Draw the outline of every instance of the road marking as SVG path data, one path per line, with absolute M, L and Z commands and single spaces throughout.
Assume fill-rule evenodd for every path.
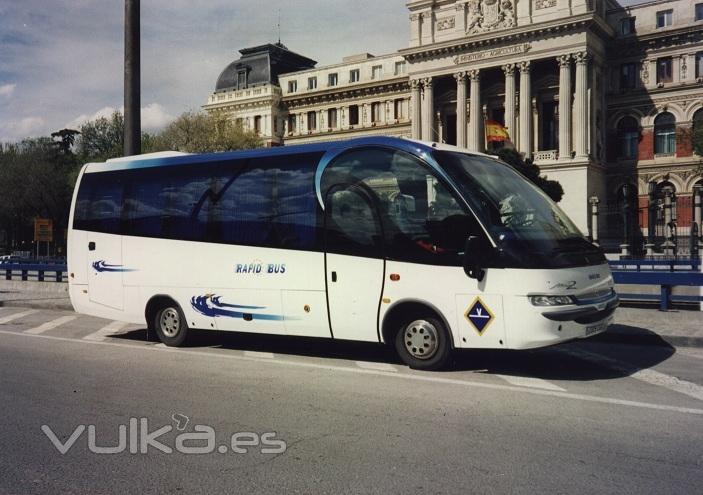
M 461 386 L 465 387 L 507 391 L 594 403 L 625 406 L 653 410 L 675 412 L 703 416 L 703 409 L 659 404 L 572 393 L 496 384 L 406 373 L 392 373 L 383 371 L 362 369 L 357 367 L 345 366 L 339 366 L 281 359 L 272 360 L 246 356 L 239 354 L 230 354 L 193 350 L 185 348 L 179 352 L 205 357 L 209 359 L 215 358 L 262 363 L 266 362 L 275 365 L 288 366 L 339 372 L 391 377 L 397 379 Z M 71 338 L 47 335 L 36 335 L 0 330 L 1 335 L 28 337 L 68 343 L 117 347 L 127 349 L 132 352 L 136 350 L 148 351 L 172 352 L 174 348 L 147 346 L 110 341 L 88 341 Z
M 496 376 L 513 385 L 524 387 L 566 392 L 565 389 L 545 380 L 537 378 L 520 376 L 503 375 L 497 374 L 493 376 Z
M 243 352 L 244 356 L 257 358 L 268 359 L 274 359 L 274 354 L 269 352 L 249 351 L 245 351 Z
M 129 324 L 125 322 L 113 321 L 105 326 L 101 328 L 95 332 L 83 337 L 83 340 L 98 341 L 103 341 L 109 336 L 118 332 Z
M 363 369 L 391 372 L 395 373 L 399 370 L 394 366 L 388 363 L 376 362 L 355 361 L 357 366 Z
M 19 312 L 21 313 L 16 313 L 0 318 L 0 324 L 5 324 L 15 320 L 18 319 L 25 317 L 38 312 L 38 310 L 27 310 L 29 311 Z
M 76 316 L 64 316 L 55 319 L 33 328 L 24 331 L 24 333 L 29 334 L 41 334 L 47 331 L 58 327 L 74 320 L 78 317 Z
M 560 349 L 559 351 L 584 360 L 590 361 L 596 364 L 601 365 L 622 373 L 634 379 L 654 385 L 663 387 L 673 391 L 687 395 L 703 401 L 703 387 L 694 383 L 690 382 L 650 369 L 643 369 L 639 368 L 634 365 L 584 350 Z

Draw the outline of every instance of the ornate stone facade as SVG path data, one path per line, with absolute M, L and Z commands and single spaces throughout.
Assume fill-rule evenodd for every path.
M 651 180 L 672 185 L 679 194 L 689 194 L 702 177 L 694 171 L 702 159 L 695 155 L 691 143 L 694 122 L 703 121 L 703 21 L 695 20 L 695 8 L 689 0 L 663 0 L 626 8 L 611 0 L 411 0 L 407 2 L 411 30 L 409 46 L 392 55 L 374 57 L 367 55 L 347 58 L 340 64 L 280 75 L 279 80 L 280 100 L 277 126 L 287 144 L 379 134 L 443 141 L 476 151 L 485 151 L 484 122 L 488 119 L 503 123 L 518 151 L 535 160 L 545 174 L 561 183 L 566 193 L 560 205 L 585 233 L 589 226 L 588 200 L 592 195 L 616 210 L 624 183 L 645 196 Z M 672 9 L 673 23 L 658 28 L 657 13 Z

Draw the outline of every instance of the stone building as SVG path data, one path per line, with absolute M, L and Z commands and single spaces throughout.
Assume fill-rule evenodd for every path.
M 261 133 L 268 144 L 289 144 L 381 134 L 442 141 L 479 152 L 486 149 L 484 126 L 486 119 L 503 123 L 517 149 L 534 160 L 548 177 L 560 181 L 566 193 L 560 205 L 585 233 L 590 228 L 589 197 L 598 196 L 604 215 L 599 227 L 600 238 L 619 244 L 624 221 L 621 212 L 626 203 L 635 216 L 639 206 L 639 230 L 646 235 L 648 193 L 661 196 L 668 190 L 678 194 L 677 221 L 683 235 L 691 220 L 690 195 L 702 176 L 695 170 L 702 159 L 693 152 L 692 139 L 696 125 L 703 125 L 703 0 L 659 0 L 624 8 L 612 0 L 409 0 L 410 39 L 408 46 L 393 54 L 376 57 L 367 54 L 345 58 L 340 64 L 323 67 L 307 66 L 283 73 L 267 87 L 275 94 L 260 117 L 272 116 L 272 127 L 256 127 L 256 107 L 230 105 L 219 84 L 205 108 L 227 111 Z

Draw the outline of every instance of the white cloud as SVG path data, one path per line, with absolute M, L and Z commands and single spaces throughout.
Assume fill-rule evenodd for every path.
M 107 106 L 100 109 L 92 114 L 82 114 L 75 118 L 64 126 L 66 128 L 73 129 L 77 129 L 87 122 L 95 120 L 102 117 L 108 118 L 116 111 L 122 111 L 122 107 L 118 108 Z
M 32 116 L 13 121 L 0 122 L 0 142 L 11 142 L 20 140 L 29 137 L 34 137 L 40 134 L 42 129 L 45 125 L 45 121 L 42 117 Z
M 175 117 L 166 111 L 164 107 L 157 103 L 151 103 L 146 106 L 141 108 L 141 118 L 142 130 L 151 131 L 160 129 L 172 121 Z M 86 122 L 95 120 L 102 117 L 106 118 L 110 118 L 115 111 L 124 112 L 124 106 L 117 107 L 107 106 L 98 110 L 92 114 L 82 114 L 65 125 L 66 128 L 74 129 L 78 129 Z
M 16 87 L 16 84 L 3 84 L 5 85 L 0 85 L 0 96 L 5 97 L 10 97 L 13 93 Z
M 141 122 L 143 130 L 157 130 L 162 128 L 175 119 L 175 117 L 167 112 L 164 107 L 157 103 L 153 103 L 141 108 Z

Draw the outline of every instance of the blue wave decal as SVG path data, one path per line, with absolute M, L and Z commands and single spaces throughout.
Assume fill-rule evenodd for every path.
M 249 314 L 255 320 L 281 321 L 285 319 L 283 315 L 275 315 L 256 313 L 249 313 L 241 310 L 257 310 L 266 309 L 266 307 L 229 304 L 220 301 L 221 297 L 213 294 L 198 296 L 191 297 L 191 305 L 196 312 L 209 317 L 216 317 L 243 318 L 245 314 Z
M 125 268 L 123 265 L 113 265 L 107 264 L 104 260 L 100 260 L 92 263 L 92 268 L 97 272 L 132 272 L 137 270 Z

